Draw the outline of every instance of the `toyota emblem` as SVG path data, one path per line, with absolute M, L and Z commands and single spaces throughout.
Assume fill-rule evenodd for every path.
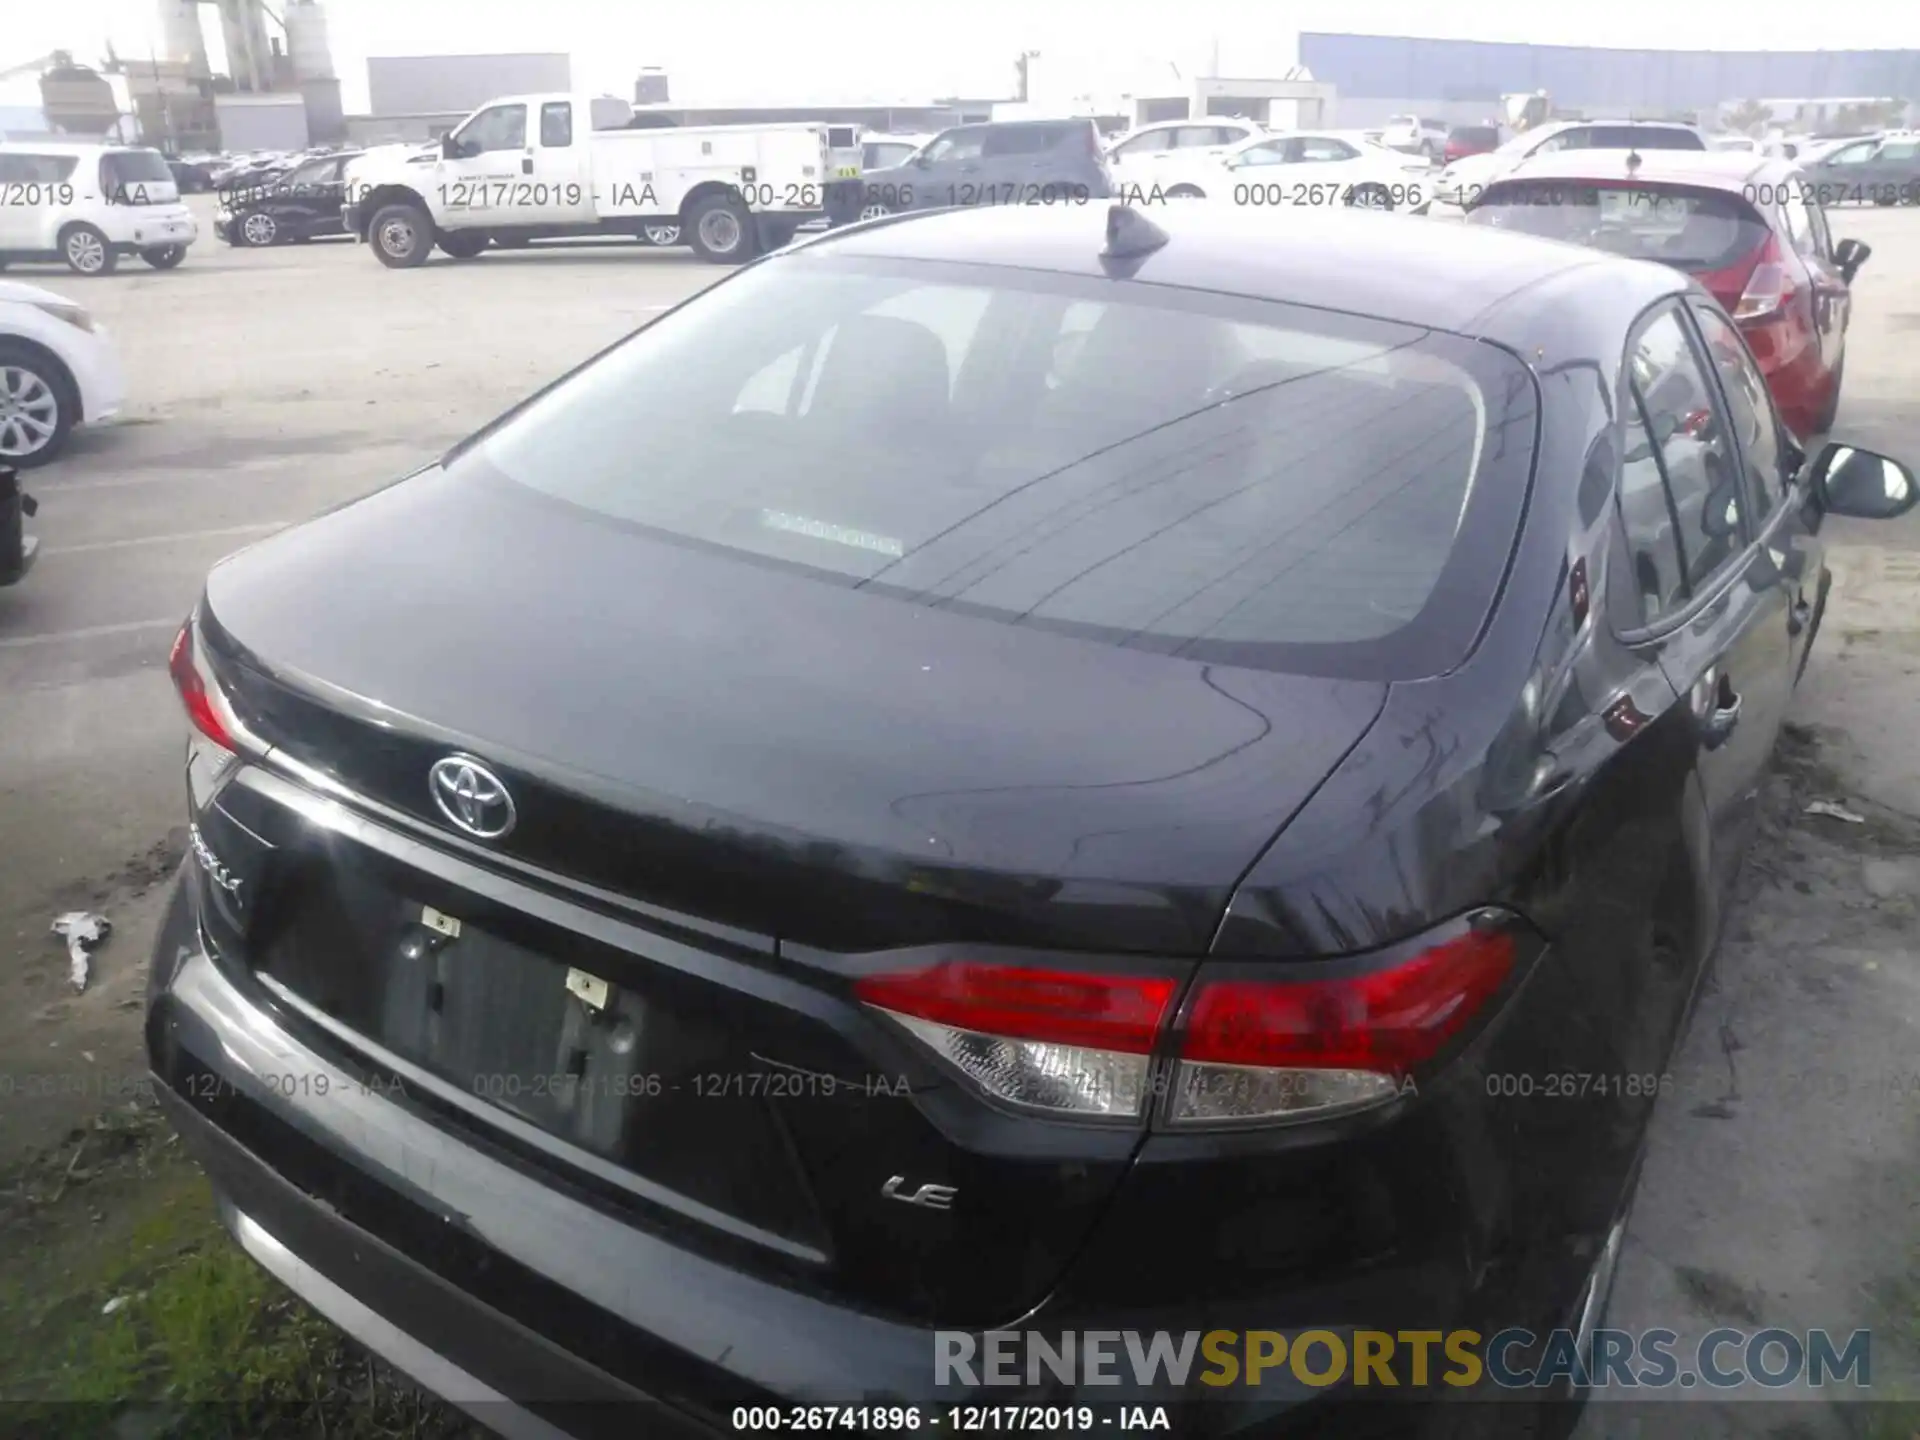
M 517 821 L 516 807 L 504 783 L 485 764 L 465 755 L 452 755 L 439 760 L 430 770 L 430 789 L 438 809 L 459 830 L 478 839 L 496 840 L 505 836 Z

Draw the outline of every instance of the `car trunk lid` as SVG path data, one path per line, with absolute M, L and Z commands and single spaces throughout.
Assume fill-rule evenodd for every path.
M 1208 943 L 1238 876 L 1378 715 L 1384 684 L 1221 668 L 925 608 L 609 526 L 516 486 L 454 483 L 435 470 L 254 547 L 215 569 L 199 620 L 208 663 L 237 713 L 293 775 L 347 799 L 333 825 L 235 793 L 202 829 L 224 867 L 259 836 L 272 846 L 268 894 L 243 936 L 261 980 L 369 1054 L 419 1068 L 482 1127 L 531 1127 L 527 1161 L 610 1191 L 641 1222 L 793 1283 L 922 1320 L 973 1325 L 1011 1317 L 1044 1296 L 1126 1171 L 1142 1122 L 1074 1123 L 992 1105 L 856 991 L 863 977 L 963 956 L 1144 976 L 1177 990 Z M 436 761 L 468 755 L 513 794 L 517 822 L 495 841 L 463 834 L 428 783 Z

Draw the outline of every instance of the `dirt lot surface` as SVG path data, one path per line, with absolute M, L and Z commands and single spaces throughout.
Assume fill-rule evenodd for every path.
M 33 477 L 45 552 L 29 582 L 0 596 L 0 1322 L 0 1421 L 22 1398 L 68 1400 L 41 1419 L 106 1434 L 100 1402 L 127 1393 L 150 1399 L 117 1433 L 159 1433 L 166 1416 L 197 1415 L 201 1434 L 281 1433 L 260 1418 L 320 1397 L 354 1412 L 354 1434 L 439 1435 L 464 1428 L 358 1358 L 263 1279 L 218 1236 L 204 1183 L 141 1104 L 140 973 L 168 878 L 182 856 L 181 722 L 164 670 L 165 650 L 212 560 L 274 529 L 407 473 L 508 404 L 721 274 L 682 255 L 627 246 L 491 254 L 477 262 L 389 273 L 351 244 L 234 252 L 207 240 L 170 275 L 134 267 L 92 282 L 32 266 L 9 272 L 82 301 L 114 332 L 129 371 L 130 412 Z M 1768 829 L 1746 870 L 1742 906 L 1662 1103 L 1610 1319 L 1621 1327 L 1871 1330 L 1873 1394 L 1920 1399 L 1920 602 L 1920 516 L 1890 526 L 1832 525 L 1835 595 L 1769 790 Z M 1920 211 L 1847 211 L 1834 227 L 1876 247 L 1859 283 L 1840 435 L 1920 461 Z M 1603 1398 L 1582 1421 L 1584 1436 L 1917 1435 L 1911 1418 L 1749 1384 L 1737 1391 Z M 51 917 L 73 908 L 101 910 L 115 923 L 85 994 L 72 994 Z M 1859 822 L 1807 814 L 1813 800 L 1835 801 Z

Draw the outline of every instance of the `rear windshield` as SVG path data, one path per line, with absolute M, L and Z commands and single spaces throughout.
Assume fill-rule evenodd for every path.
M 140 150 L 109 151 L 101 158 L 102 176 L 110 185 L 159 184 L 172 184 L 173 174 L 164 157 L 157 150 Z
M 1531 472 L 1535 400 L 1529 375 L 1505 353 L 1459 337 L 1303 307 L 1011 268 L 852 259 L 804 252 L 753 267 L 643 330 L 448 456 L 449 470 L 487 484 L 507 479 L 619 526 L 926 606 L 1224 663 L 1390 678 L 1443 672 L 1469 651 L 1505 567 Z
M 1694 272 L 1717 270 L 1732 264 L 1758 248 L 1770 232 L 1756 211 L 1742 197 L 1724 191 L 1644 184 L 1611 186 L 1539 180 L 1492 186 L 1468 214 L 1468 221 L 1579 244 L 1630 258 L 1656 261 Z
M 1700 151 L 1707 149 L 1704 137 L 1695 131 L 1679 127 L 1598 126 L 1593 129 L 1589 148 L 1604 149 L 1608 148 L 1665 149 Z
M 130 205 L 169 203 L 177 198 L 178 192 L 173 171 L 161 154 L 154 150 L 107 151 L 99 161 L 101 192 L 113 202 Z
M 1493 146 L 1498 143 L 1498 131 L 1494 127 L 1474 126 L 1454 127 L 1451 132 L 1450 139 L 1463 143 Z

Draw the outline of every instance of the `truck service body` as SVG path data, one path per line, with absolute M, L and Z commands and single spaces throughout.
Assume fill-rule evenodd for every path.
M 435 244 L 457 258 L 470 258 L 494 242 L 511 245 L 542 238 L 658 234 L 677 226 L 679 240 L 713 263 L 739 263 L 785 242 L 799 226 L 821 220 L 836 223 L 857 218 L 861 201 L 861 138 L 858 126 L 796 123 L 687 127 L 633 127 L 631 107 L 608 97 L 552 93 L 502 97 L 480 107 L 437 145 L 381 147 L 354 161 L 345 174 L 347 232 L 370 244 L 381 262 L 400 269 L 422 264 Z

